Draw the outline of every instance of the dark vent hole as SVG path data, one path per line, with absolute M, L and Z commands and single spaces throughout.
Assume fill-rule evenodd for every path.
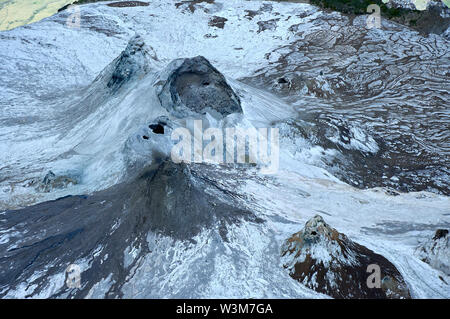
M 160 124 L 152 124 L 148 126 L 150 127 L 148 128 L 152 129 L 153 133 L 158 134 L 164 134 L 164 126 Z

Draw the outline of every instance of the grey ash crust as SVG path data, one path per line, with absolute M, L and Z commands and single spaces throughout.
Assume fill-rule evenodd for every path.
M 204 114 L 209 108 L 225 116 L 234 113 L 242 113 L 241 103 L 239 98 L 228 84 L 225 78 L 216 68 L 212 66 L 208 60 L 201 56 L 184 59 L 180 66 L 172 70 L 158 96 L 162 106 L 174 115 L 178 117 L 183 117 L 189 115 L 193 112 L 199 114 Z
M 46 285 L 50 277 L 65 271 L 67 266 L 81 259 L 90 260 L 91 267 L 83 272 L 83 285 L 81 289 L 70 290 L 65 286 L 53 297 L 64 296 L 79 298 L 85 297 L 94 284 L 112 274 L 114 283 L 105 297 L 109 298 L 122 297 L 121 287 L 126 283 L 127 277 L 140 258 L 151 253 L 147 240 L 148 234 L 153 233 L 179 240 L 195 243 L 194 237 L 206 229 L 216 229 L 223 240 L 227 241 L 227 229 L 231 224 L 238 225 L 244 220 L 255 223 L 264 222 L 241 205 L 234 194 L 228 191 L 224 191 L 220 184 L 210 178 L 208 165 L 202 164 L 185 165 L 166 161 L 147 168 L 131 182 L 115 185 L 109 189 L 89 195 L 69 196 L 14 211 L 7 211 L 0 222 L 0 228 L 5 229 L 15 228 L 17 235 L 12 234 L 9 242 L 0 246 L 0 288 L 8 287 L 12 289 L 42 270 L 45 274 L 29 283 L 38 285 L 33 294 L 39 293 Z M 139 249 L 139 254 L 127 268 L 124 264 L 124 253 L 130 245 Z M 9 290 L 3 290 L 0 297 L 4 297 Z

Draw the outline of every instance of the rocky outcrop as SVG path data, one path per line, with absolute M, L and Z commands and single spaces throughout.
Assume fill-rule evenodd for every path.
M 207 59 L 201 56 L 198 56 L 193 58 L 179 59 L 172 62 L 166 71 L 166 78 L 163 85 L 160 89 L 158 95 L 161 104 L 172 114 L 180 118 L 197 113 L 198 114 L 204 114 L 207 110 L 212 110 L 224 116 L 234 113 L 242 113 L 241 103 L 239 98 L 225 80 L 225 77 L 215 68 L 211 65 Z
M 432 267 L 441 271 L 450 276 L 450 257 L 449 238 L 450 238 L 448 229 L 438 229 L 433 237 L 429 240 L 421 244 L 416 250 L 416 255 L 423 261 L 427 263 Z
M 68 176 L 62 175 L 59 176 L 52 172 L 53 171 L 48 171 L 48 172 L 43 179 L 39 184 L 37 187 L 37 190 L 43 192 L 50 192 L 54 189 L 61 189 L 66 188 L 69 186 L 77 184 L 77 180 Z
M 317 215 L 307 222 L 303 230 L 291 236 L 282 247 L 282 257 L 284 266 L 289 272 L 291 277 L 306 286 L 314 290 L 328 295 L 334 298 L 411 298 L 407 286 L 401 275 L 394 265 L 382 256 L 359 244 L 352 241 L 345 235 L 330 227 L 321 216 Z
M 115 92 L 123 85 L 128 82 L 131 78 L 135 77 L 139 78 L 148 73 L 150 69 L 151 61 L 152 59 L 156 59 L 156 55 L 151 48 L 145 45 L 143 38 L 139 35 L 135 35 L 129 42 L 125 49 L 110 65 L 107 69 L 110 69 L 110 72 L 106 73 L 107 78 L 106 79 L 107 87 Z

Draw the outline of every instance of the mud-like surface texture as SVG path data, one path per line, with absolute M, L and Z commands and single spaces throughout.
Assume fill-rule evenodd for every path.
M 276 123 L 281 129 L 282 135 L 289 139 L 295 136 L 311 141 L 314 145 L 318 145 L 334 155 L 324 158 L 323 165 L 336 176 L 354 186 L 361 188 L 375 187 L 382 185 L 397 191 L 405 192 L 412 191 L 429 190 L 449 195 L 450 191 L 447 179 L 448 170 L 444 163 L 445 159 L 431 152 L 423 151 L 416 157 L 419 150 L 412 146 L 417 143 L 413 138 L 405 135 L 401 136 L 395 141 L 384 139 L 382 134 L 376 134 L 333 115 L 315 114 L 307 119 L 309 123 L 305 122 L 306 117 L 285 123 Z M 442 164 L 436 162 L 437 158 Z
M 195 165 L 175 164 L 169 161 L 149 168 L 131 183 L 117 185 L 107 190 L 88 196 L 71 196 L 14 211 L 5 211 L 0 222 L 0 229 L 15 229 L 8 241 L 0 243 L 0 298 L 5 296 L 27 278 L 31 278 L 27 285 L 36 288 L 30 290 L 35 297 L 44 288 L 52 276 L 64 272 L 70 264 L 83 259 L 89 260 L 91 268 L 83 273 L 84 287 L 71 290 L 65 286 L 53 296 L 85 297 L 94 284 L 110 274 L 117 285 L 113 285 L 108 292 L 107 297 L 121 297 L 120 289 L 136 262 L 124 266 L 124 253 L 129 245 L 139 250 L 139 256 L 151 253 L 146 239 L 149 233 L 164 235 L 179 240 L 189 240 L 206 228 L 217 227 L 222 240 L 227 241 L 227 227 L 245 221 L 259 223 L 263 221 L 240 206 L 231 194 L 222 192 L 219 185 L 204 175 L 209 170 L 203 165 Z
M 227 83 L 224 76 L 215 68 L 210 64 L 208 60 L 201 56 L 184 59 L 182 63 L 171 72 L 159 95 L 160 102 L 166 109 L 173 112 L 180 117 L 186 116 L 192 112 L 203 114 L 210 108 L 224 116 L 233 113 L 242 113 L 239 96 L 238 97 Z
M 38 22 L 1 33 L 0 104 L 0 298 L 268 298 L 396 298 L 449 298 L 450 277 L 433 262 L 434 256 L 448 256 L 448 251 L 439 249 L 449 227 L 449 198 L 443 194 L 449 189 L 449 119 L 448 106 L 449 78 L 448 39 L 445 35 L 424 35 L 385 18 L 380 29 L 367 29 L 365 15 L 347 15 L 303 3 L 229 0 L 185 1 L 144 0 L 149 6 L 116 8 L 101 2 L 81 5 L 81 26 L 72 28 L 66 24 L 73 11 L 63 11 Z M 175 130 L 182 127 L 193 134 L 193 146 L 208 146 L 208 138 L 196 133 L 192 120 L 202 120 L 202 128 L 279 128 L 280 141 L 278 169 L 270 175 L 264 174 L 260 164 L 176 164 L 167 161 L 179 140 L 171 140 Z M 380 265 L 380 287 L 369 291 L 367 263 Z M 71 279 L 79 266 L 80 286 L 73 288 Z M 337 231 L 313 217 L 322 213 Z M 426 257 L 413 253 L 427 241 Z
M 402 26 L 383 20 L 383 28 L 390 28 L 383 40 L 367 29 L 364 16 L 352 18 L 340 15 L 327 19 L 326 26 L 318 23 L 315 31 L 305 30 L 301 24 L 292 24 L 288 30 L 302 39 L 266 55 L 270 65 L 259 70 L 257 76 L 242 80 L 258 88 L 267 87 L 278 96 L 294 104 L 299 113 L 298 119 L 289 121 L 288 135 L 294 135 L 307 140 L 314 146 L 320 146 L 327 155 L 313 165 L 321 165 L 347 183 L 360 188 L 382 186 L 389 187 L 401 192 L 425 190 L 450 195 L 449 146 L 441 137 L 449 138 L 448 112 L 444 102 L 448 97 L 449 82 L 447 69 L 449 65 L 447 40 L 434 35 L 430 38 L 438 44 L 432 49 L 412 40 L 409 36 L 398 37 L 398 32 L 413 33 Z M 288 137 L 296 146 L 296 152 L 301 153 L 306 145 Z M 432 51 L 436 53 L 436 59 L 423 59 Z M 312 16 L 306 11 L 301 14 L 307 19 Z
M 345 235 L 330 227 L 321 217 L 317 215 L 308 221 L 303 230 L 295 234 L 287 240 L 282 250 L 284 266 L 289 272 L 292 278 L 319 292 L 329 295 L 335 298 L 388 298 L 397 299 L 410 298 L 410 294 L 403 278 L 395 266 L 384 257 L 359 244 L 352 241 Z M 373 282 L 369 276 L 373 271 L 368 265 L 376 265 L 380 271 L 379 284 L 374 277 Z

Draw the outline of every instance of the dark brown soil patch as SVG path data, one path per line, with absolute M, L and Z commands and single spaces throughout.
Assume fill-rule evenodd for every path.
M 188 7 L 192 14 L 193 13 L 194 13 L 196 9 L 196 5 L 204 2 L 210 4 L 214 3 L 214 0 L 193 0 L 189 1 L 182 1 L 175 4 L 176 8 L 178 8 L 183 5 L 188 3 Z
M 116 2 L 107 4 L 107 6 L 114 7 L 130 7 L 145 6 L 149 6 L 149 3 L 145 2 L 137 1 L 122 1 L 120 2 Z
M 226 21 L 229 21 L 226 18 L 217 16 L 215 16 L 209 21 L 208 25 L 214 27 L 215 27 L 223 29 Z

